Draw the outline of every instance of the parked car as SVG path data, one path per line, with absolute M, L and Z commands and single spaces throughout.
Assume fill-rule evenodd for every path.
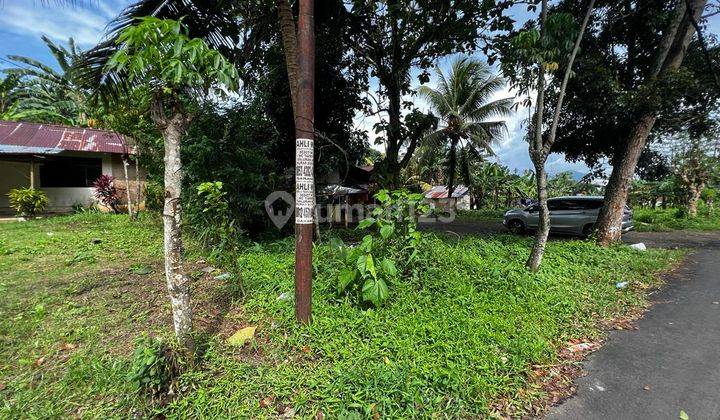
M 593 231 L 605 198 L 601 196 L 567 196 L 548 199 L 548 206 L 550 214 L 550 232 L 589 236 Z M 518 233 L 537 229 L 539 222 L 539 204 L 533 204 L 524 208 L 512 209 L 505 213 L 503 223 L 511 232 Z M 626 206 L 624 210 L 622 225 L 622 233 L 628 232 L 634 228 L 632 210 Z

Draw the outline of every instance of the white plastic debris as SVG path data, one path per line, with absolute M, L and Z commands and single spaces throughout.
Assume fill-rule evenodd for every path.
M 636 243 L 638 244 L 633 244 L 629 246 L 631 248 L 639 251 L 643 251 L 647 250 L 647 248 L 644 243 Z
M 278 297 L 277 300 L 288 300 L 290 298 L 290 294 L 286 292 L 282 292 Z
M 231 276 L 231 274 L 226 272 L 214 277 L 215 280 L 226 280 L 230 278 Z
M 617 282 L 616 284 L 616 288 L 619 289 L 623 289 L 627 288 L 628 284 L 628 282 L 626 281 L 622 282 Z

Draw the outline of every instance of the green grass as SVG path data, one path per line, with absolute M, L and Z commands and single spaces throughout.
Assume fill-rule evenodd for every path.
M 541 272 L 532 275 L 522 267 L 530 245 L 530 239 L 511 236 L 451 238 L 428 237 L 421 274 L 392 284 L 390 300 L 379 309 L 364 309 L 335 294 L 334 271 L 327 246 L 317 246 L 312 324 L 303 327 L 294 322 L 292 299 L 293 283 L 293 240 L 259 244 L 237 257 L 247 294 L 241 299 L 230 299 L 232 285 L 197 272 L 199 254 L 193 252 L 188 258 L 195 281 L 196 328 L 207 337 L 200 365 L 180 377 L 181 396 L 165 406 L 153 405 L 136 393 L 126 379 L 135 337 L 146 331 L 168 337 L 171 327 L 161 264 L 161 225 L 150 216 L 135 224 L 125 216 L 81 215 L 29 222 L 0 224 L 0 379 L 0 418 L 39 417 L 77 417 L 100 418 L 160 415 L 170 418 L 225 417 L 277 418 L 278 413 L 294 412 L 302 418 L 314 417 L 320 410 L 329 418 L 364 418 L 377 412 L 382 417 L 476 417 L 488 414 L 491 403 L 507 398 L 522 407 L 542 392 L 528 389 L 527 375 L 533 365 L 557 362 L 557 352 L 572 338 L 601 337 L 598 321 L 626 315 L 645 303 L 644 290 L 659 283 L 655 274 L 678 261 L 682 253 L 656 250 L 639 253 L 622 246 L 600 249 L 588 241 L 551 241 Z M 224 339 L 244 326 L 258 326 L 254 342 L 243 348 L 228 347 Z M 147 275 L 132 274 L 131 267 L 148 264 L 154 271 Z M 627 280 L 632 286 L 619 291 L 614 285 Z M 69 350 L 63 342 L 78 346 Z
M 701 205 L 698 210 L 698 216 L 694 218 L 688 217 L 685 209 L 675 208 L 662 209 L 638 208 L 634 208 L 634 216 L 635 226 L 638 231 L 661 231 L 684 230 L 696 230 L 703 231 L 720 230 L 720 212 L 714 212 L 713 215 L 709 215 L 706 207 Z
M 464 221 L 502 221 L 505 213 L 509 209 L 478 209 L 476 210 L 467 210 L 459 211 L 457 215 L 457 220 Z

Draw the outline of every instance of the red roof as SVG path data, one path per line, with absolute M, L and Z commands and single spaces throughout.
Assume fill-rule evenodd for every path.
M 123 136 L 110 131 L 57 125 L 19 122 L 0 121 L 0 145 L 8 145 L 47 148 L 75 151 L 124 154 L 128 152 L 128 146 Z

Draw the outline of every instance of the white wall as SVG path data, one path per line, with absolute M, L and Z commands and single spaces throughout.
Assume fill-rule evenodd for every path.
M 79 203 L 84 206 L 88 206 L 96 201 L 93 195 L 93 189 L 89 187 L 66 188 L 60 187 L 44 188 L 41 184 L 39 170 L 40 163 L 36 161 L 34 179 L 36 188 L 45 192 L 48 197 L 48 212 L 68 212 L 72 210 L 73 204 Z M 0 161 L 0 214 L 14 214 L 14 210 L 10 207 L 7 193 L 13 188 L 25 188 L 30 186 L 30 163 Z M 91 157 L 102 157 L 102 173 L 122 179 L 122 175 L 113 166 L 112 156 L 108 154 L 95 155 Z M 63 153 L 64 156 L 90 157 L 85 153 Z

